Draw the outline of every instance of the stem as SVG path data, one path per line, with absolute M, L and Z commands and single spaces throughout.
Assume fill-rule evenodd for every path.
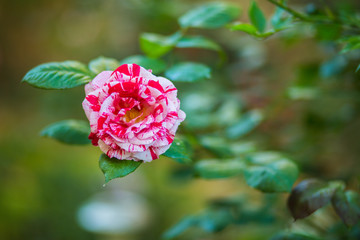
M 299 13 L 292 9 L 286 6 L 282 3 L 278 2 L 275 0 L 267 0 L 272 3 L 278 7 L 281 8 L 293 16 L 301 20 L 306 21 L 311 21 L 311 19 L 304 15 L 300 13 Z
M 325 20 L 321 19 L 317 19 L 309 17 L 290 8 L 285 5 L 284 4 L 284 3 L 276 1 L 277 0 L 268 0 L 268 1 L 287 12 L 293 16 L 303 21 L 308 22 L 320 24 L 327 24 L 342 25 L 342 27 L 351 29 L 359 31 L 360 29 L 360 27 L 356 25 L 352 24 L 347 24 L 343 22 L 339 19 L 331 19 Z

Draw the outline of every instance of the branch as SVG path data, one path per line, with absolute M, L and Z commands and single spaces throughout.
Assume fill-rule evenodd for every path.
M 329 24 L 340 25 L 344 27 L 344 28 L 348 28 L 350 29 L 359 31 L 360 30 L 360 26 L 358 26 L 354 24 L 348 24 L 343 22 L 339 19 L 328 19 L 328 20 L 312 18 L 307 16 L 292 9 L 288 7 L 281 2 L 279 2 L 275 0 L 268 0 L 268 1 L 287 12 L 292 15 L 292 16 L 301 20 L 305 22 L 310 22 L 320 24 Z
M 281 8 L 293 16 L 301 20 L 306 21 L 312 21 L 311 19 L 304 15 L 288 7 L 281 3 L 276 1 L 277 0 L 267 0 L 272 3 L 278 7 Z

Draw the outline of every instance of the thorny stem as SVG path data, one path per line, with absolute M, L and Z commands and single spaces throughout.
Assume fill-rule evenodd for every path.
M 341 25 L 345 28 L 349 28 L 350 29 L 359 31 L 360 29 L 360 27 L 354 24 L 348 24 L 343 22 L 339 19 L 328 19 L 326 20 L 322 19 L 318 19 L 309 17 L 290 8 L 285 5 L 284 5 L 283 1 L 279 2 L 275 0 L 268 0 L 268 1 L 287 12 L 293 16 L 294 17 L 306 22 L 309 22 L 321 24 L 330 24 Z

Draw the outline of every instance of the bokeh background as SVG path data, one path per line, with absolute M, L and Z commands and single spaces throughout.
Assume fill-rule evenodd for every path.
M 82 87 L 64 91 L 46 91 L 21 83 L 22 78 L 28 70 L 39 64 L 52 61 L 77 60 L 86 63 L 100 55 L 120 59 L 141 53 L 138 42 L 139 34 L 143 32 L 170 34 L 177 30 L 177 17 L 203 1 L 187 0 L 61 0 L 1 0 L 0 6 L 0 239 L 160 239 L 161 234 L 184 216 L 201 211 L 208 200 L 238 194 L 250 199 L 253 204 L 262 199 L 263 195 L 245 185 L 242 179 L 206 181 L 198 179 L 191 180 L 177 163 L 165 158 L 144 165 L 133 174 L 123 179 L 117 179 L 104 186 L 104 178 L 98 166 L 99 149 L 92 146 L 80 147 L 63 145 L 53 140 L 40 137 L 38 133 L 45 126 L 53 122 L 65 119 L 85 119 L 81 104 L 84 95 Z M 325 179 L 343 179 L 352 187 L 358 190 L 358 183 L 360 140 L 359 102 L 360 74 L 353 74 L 360 56 L 338 57 L 336 46 L 327 42 L 336 31 L 332 29 L 304 29 L 300 31 L 288 32 L 285 36 L 271 38 L 265 41 L 258 41 L 243 34 L 224 29 L 213 31 L 195 30 L 212 38 L 223 46 L 228 55 L 228 61 L 222 69 L 214 73 L 214 85 L 204 83 L 196 87 L 179 84 L 180 94 L 189 117 L 196 116 L 198 109 L 192 109 L 192 100 L 206 99 L 205 105 L 218 102 L 216 93 L 220 84 L 222 95 L 226 95 L 231 88 L 231 94 L 239 101 L 237 107 L 248 109 L 265 108 L 266 118 L 254 134 L 247 136 L 248 140 L 255 141 L 263 150 L 274 150 L 286 152 L 298 163 L 305 176 L 315 176 Z M 263 239 L 287 227 L 289 214 L 285 208 L 285 194 L 274 206 L 278 214 L 287 220 L 277 222 L 272 219 L 268 225 L 245 224 L 240 228 L 232 227 L 219 234 L 208 234 L 204 239 Z M 177 58 L 188 58 L 214 65 L 218 61 L 216 53 L 200 50 L 176 50 Z M 258 1 L 265 13 L 270 16 L 274 8 L 267 1 Z M 235 1 L 245 12 L 248 8 L 250 0 Z M 344 1 L 342 7 L 359 7 L 357 1 Z M 301 9 L 306 9 L 305 1 L 292 1 Z M 216 119 L 213 115 L 203 115 L 197 121 Z M 232 118 L 231 110 L 225 107 L 222 111 Z M 244 13 L 240 20 L 247 21 L 247 17 Z M 189 129 L 199 127 L 187 123 Z M 305 90 L 298 87 L 307 86 Z M 215 110 L 209 106 L 208 111 Z

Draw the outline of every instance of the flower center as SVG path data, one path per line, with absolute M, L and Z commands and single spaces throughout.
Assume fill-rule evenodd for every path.
M 127 122 L 129 122 L 135 119 L 135 123 L 137 123 L 143 120 L 146 116 L 144 115 L 144 111 L 138 109 L 134 107 L 130 110 L 126 111 L 125 115 L 124 115 L 126 123 Z

